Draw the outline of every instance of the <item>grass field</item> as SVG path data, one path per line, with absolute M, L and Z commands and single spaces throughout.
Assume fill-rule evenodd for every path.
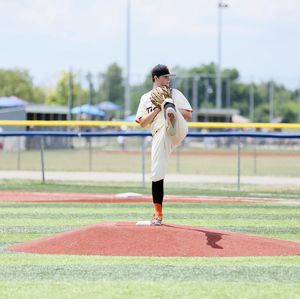
M 71 150 L 46 150 L 44 154 L 45 166 L 45 171 L 90 171 L 88 170 L 107 172 L 141 172 L 142 166 L 142 155 L 139 151 L 119 152 L 103 151 L 101 148 L 92 150 L 91 155 L 87 149 Z M 196 174 L 215 175 L 236 175 L 237 171 L 237 157 L 236 148 L 221 150 L 214 150 L 204 151 L 200 149 L 194 149 L 192 152 L 187 149 L 182 149 L 174 152 L 170 159 L 168 173 Z M 241 150 L 241 175 L 263 175 L 299 177 L 299 173 L 300 157 L 299 153 L 291 151 L 263 151 L 257 152 L 255 157 L 253 150 Z M 0 164 L 2 170 L 40 170 L 41 164 L 40 150 L 20 152 L 19 160 L 17 152 L 0 152 Z M 150 156 L 149 152 L 145 156 L 145 168 L 146 172 L 150 172 Z
M 134 221 L 148 218 L 152 213 L 152 207 L 147 203 L 112 204 L 68 203 L 24 203 L 0 202 L 0 298 L 149 298 L 298 298 L 300 293 L 300 256 L 278 257 L 193 258 L 117 257 L 54 255 L 45 255 L 14 253 L 4 250 L 8 245 L 35 239 L 86 225 L 104 221 Z M 267 203 L 165 203 L 165 222 L 206 227 L 295 241 L 300 241 L 299 190 L 293 189 L 280 190 L 275 188 L 264 188 L 239 194 L 239 196 L 248 196 L 280 198 L 283 200 Z M 65 191 L 103 193 L 116 193 L 128 191 L 128 185 L 117 184 L 80 186 L 69 184 L 43 184 L 32 182 L 15 182 L 1 181 L 0 190 Z M 182 188 L 175 186 L 168 186 L 166 194 L 234 196 L 234 192 L 223 190 L 214 191 L 195 186 Z M 149 188 L 142 188 L 132 183 L 131 192 L 150 193 Z

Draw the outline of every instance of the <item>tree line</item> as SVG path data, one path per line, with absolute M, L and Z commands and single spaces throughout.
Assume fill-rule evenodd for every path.
M 35 86 L 29 71 L 20 69 L 0 69 L 0 96 L 16 96 L 32 103 L 67 105 L 73 107 L 87 103 L 92 104 L 97 104 L 104 101 L 111 101 L 124 107 L 124 99 L 125 81 L 122 68 L 114 62 L 104 72 L 94 75 L 89 73 L 81 77 L 77 73 L 70 71 L 62 71 L 54 87 Z M 239 72 L 236 68 L 222 70 L 222 108 L 229 108 L 238 109 L 241 115 L 255 122 L 264 122 L 275 121 L 289 123 L 299 122 L 300 102 L 299 90 L 291 90 L 279 83 L 272 81 L 256 83 L 241 83 Z M 196 93 L 197 108 L 214 108 L 216 87 L 215 72 L 216 67 L 214 63 L 210 63 L 190 68 L 174 67 L 173 72 L 177 74 L 176 87 L 181 90 L 192 103 Z M 141 84 L 135 84 L 131 86 L 131 112 L 135 114 L 141 95 L 152 88 L 150 71 Z

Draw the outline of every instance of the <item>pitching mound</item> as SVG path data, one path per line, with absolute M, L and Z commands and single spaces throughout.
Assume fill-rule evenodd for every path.
M 63 254 L 86 255 L 121 256 L 218 256 L 265 256 L 296 255 L 300 254 L 300 243 L 246 235 L 238 233 L 210 230 L 210 229 L 179 225 L 167 224 L 160 226 L 138 226 L 134 223 L 126 222 L 111 222 L 92 225 L 33 241 L 8 247 L 8 250 L 20 252 L 43 254 Z

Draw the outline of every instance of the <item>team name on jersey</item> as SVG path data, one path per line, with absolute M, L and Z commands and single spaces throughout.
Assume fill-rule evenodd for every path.
M 147 107 L 146 109 L 148 114 L 152 112 L 153 111 L 155 107 L 154 107 L 150 106 L 152 107 Z

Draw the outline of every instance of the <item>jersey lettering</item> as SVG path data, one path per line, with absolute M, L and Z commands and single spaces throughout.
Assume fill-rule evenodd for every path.
M 154 109 L 153 107 L 147 107 L 146 109 L 148 114 L 152 112 Z

